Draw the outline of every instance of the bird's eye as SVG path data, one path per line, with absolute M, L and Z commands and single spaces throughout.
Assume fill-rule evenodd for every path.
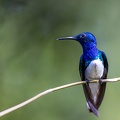
M 83 34 L 79 37 L 82 39 L 86 37 L 86 36 L 87 35 Z

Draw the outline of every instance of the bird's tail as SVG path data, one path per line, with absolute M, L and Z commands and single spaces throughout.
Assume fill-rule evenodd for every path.
M 89 101 L 88 100 L 86 104 L 87 106 L 87 110 L 88 108 L 89 112 L 93 112 L 98 118 L 99 116 L 99 114 L 98 109 L 95 108 L 93 104 Z

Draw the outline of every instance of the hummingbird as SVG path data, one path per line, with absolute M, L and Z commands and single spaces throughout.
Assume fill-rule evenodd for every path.
M 56 39 L 58 40 L 74 40 L 80 43 L 82 47 L 83 51 L 83 53 L 80 58 L 79 66 L 79 70 L 80 76 L 82 81 L 86 81 L 86 84 L 83 84 L 83 88 L 86 100 L 86 106 L 89 111 L 90 112 L 94 113 L 98 118 L 99 114 L 98 109 L 99 108 L 101 104 L 104 97 L 106 87 L 106 83 L 104 82 L 103 84 L 102 79 L 107 79 L 108 69 L 108 63 L 107 58 L 105 53 L 97 48 L 97 42 L 95 37 L 92 33 L 88 32 L 84 32 L 75 36 L 69 37 L 64 37 Z M 91 80 L 99 80 L 99 82 L 95 83 L 90 83 Z

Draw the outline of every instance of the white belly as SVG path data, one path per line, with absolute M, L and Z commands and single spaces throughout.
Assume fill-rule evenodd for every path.
M 99 79 L 102 77 L 104 69 L 104 67 L 102 63 L 103 62 L 99 60 L 101 59 L 97 59 L 97 60 L 92 61 L 89 65 L 85 71 L 85 75 L 86 79 L 90 80 L 94 80 Z M 98 89 L 99 85 L 99 83 L 90 83 L 89 85 L 92 93 L 94 97 L 94 101 L 96 102 L 97 95 L 99 87 Z
M 103 62 L 99 60 L 101 59 L 97 59 L 97 60 L 92 61 L 89 65 L 85 71 L 85 77 L 89 80 L 98 79 L 102 77 L 104 69 L 104 67 L 102 63 Z

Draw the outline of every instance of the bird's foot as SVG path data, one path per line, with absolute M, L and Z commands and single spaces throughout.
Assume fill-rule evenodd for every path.
M 99 84 L 102 84 L 102 80 L 103 79 L 99 78 Z
M 86 85 L 89 85 L 89 81 L 90 80 L 86 79 Z

